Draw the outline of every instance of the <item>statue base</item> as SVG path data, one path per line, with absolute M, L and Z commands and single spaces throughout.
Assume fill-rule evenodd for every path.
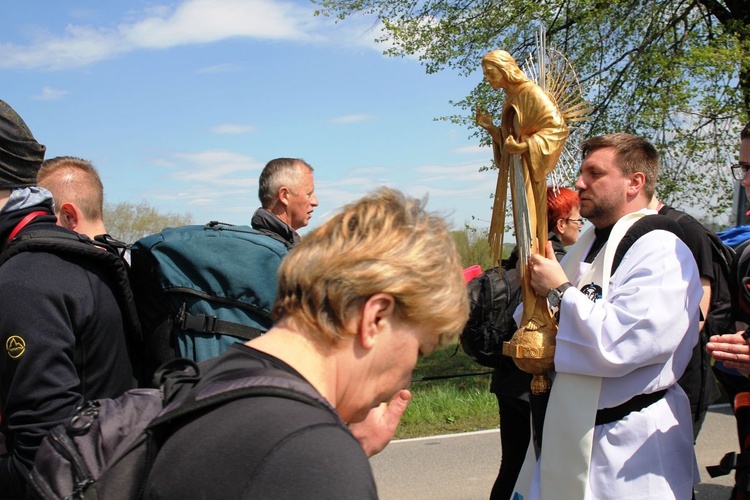
M 536 395 L 546 393 L 551 388 L 551 380 L 546 376 L 547 372 L 554 370 L 554 362 L 556 325 L 553 324 L 551 328 L 547 325 L 543 325 L 540 329 L 533 321 L 529 321 L 526 326 L 519 328 L 514 334 L 511 340 L 503 343 L 503 354 L 511 357 L 518 368 L 525 372 L 532 374 L 531 391 Z

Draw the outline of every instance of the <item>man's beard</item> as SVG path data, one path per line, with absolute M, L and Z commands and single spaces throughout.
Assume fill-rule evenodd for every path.
M 611 218 L 611 214 L 615 212 L 617 205 L 616 200 L 608 197 L 604 197 L 596 200 L 585 198 L 588 203 L 585 207 L 582 203 L 579 209 L 581 217 L 587 219 L 596 225 L 597 220 L 607 220 Z

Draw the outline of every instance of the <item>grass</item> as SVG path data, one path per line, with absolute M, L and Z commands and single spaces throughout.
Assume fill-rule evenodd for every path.
M 410 388 L 413 398 L 402 419 L 401 424 L 396 435 L 397 439 L 498 428 L 498 410 L 495 396 L 489 392 L 490 374 L 481 374 L 492 370 L 475 363 L 460 348 L 450 347 L 434 353 L 420 360 L 414 373 L 414 380 Z M 473 374 L 472 376 L 420 381 L 423 377 Z

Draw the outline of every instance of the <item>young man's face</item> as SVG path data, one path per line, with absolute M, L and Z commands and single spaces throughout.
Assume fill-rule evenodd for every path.
M 739 160 L 741 164 L 750 164 L 750 137 L 741 141 L 740 151 L 739 156 Z M 741 183 L 744 188 L 749 199 L 750 199 L 750 170 L 745 173 L 745 174 L 743 179 Z
M 590 152 L 582 162 L 580 174 L 575 184 L 580 200 L 580 215 L 589 220 L 595 227 L 602 228 L 613 224 L 623 215 L 627 191 L 630 180 L 624 176 L 616 163 L 616 149 L 609 147 L 604 147 Z

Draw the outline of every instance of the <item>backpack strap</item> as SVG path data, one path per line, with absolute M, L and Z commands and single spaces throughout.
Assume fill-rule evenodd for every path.
M 186 311 L 187 303 L 183 302 L 182 306 L 174 319 L 174 326 L 184 330 L 191 330 L 203 333 L 218 334 L 224 334 L 241 338 L 245 340 L 252 340 L 265 333 L 265 330 L 260 329 L 234 322 L 222 320 L 213 315 L 199 314 L 191 314 Z M 264 311 L 241 302 L 237 302 L 235 305 L 242 308 L 250 308 L 254 311 L 270 319 L 270 316 Z M 183 289 L 182 293 L 194 293 L 194 290 L 187 289 Z M 213 300 L 220 302 L 215 296 Z
M 642 217 L 631 226 L 619 243 L 614 256 L 611 269 L 610 276 L 613 275 L 627 252 L 638 239 L 648 233 L 654 230 L 662 230 L 670 232 L 676 235 L 680 240 L 684 240 L 684 234 L 678 223 L 673 219 L 664 215 L 655 214 Z
M 33 220 L 38 216 L 47 215 L 49 214 L 49 212 L 43 211 L 33 211 L 25 216 L 15 227 L 12 231 L 8 237 L 7 241 L 9 242 L 13 240 L 21 230 L 29 224 Z
M 222 405 L 234 400 L 247 397 L 266 396 L 278 397 L 295 400 L 311 405 L 328 409 L 338 416 L 335 410 L 309 383 L 283 370 L 266 368 L 256 368 L 256 369 L 226 372 L 210 377 L 204 376 L 202 383 L 198 384 L 186 397 L 167 404 L 161 413 L 150 423 L 149 428 L 154 428 L 177 421 Z

